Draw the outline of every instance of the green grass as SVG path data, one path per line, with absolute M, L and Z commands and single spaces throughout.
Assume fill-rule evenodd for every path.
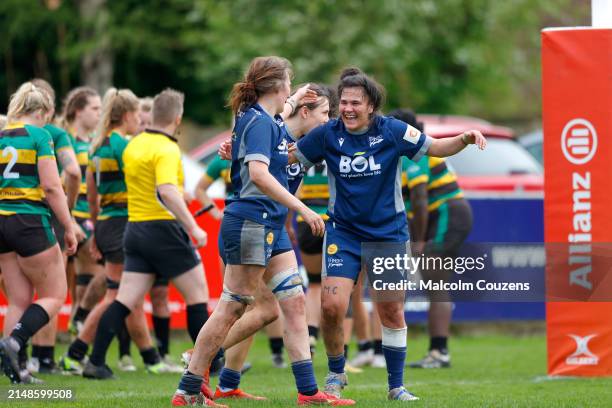
M 441 370 L 407 370 L 405 376 L 406 385 L 414 393 L 422 398 L 410 405 L 417 407 L 612 407 L 612 378 L 582 378 L 546 379 L 545 339 L 543 335 L 520 336 L 483 334 L 485 335 L 461 335 L 452 339 L 453 368 Z M 124 373 L 114 370 L 119 380 L 105 381 L 92 381 L 80 377 L 44 376 L 48 388 L 71 388 L 77 397 L 71 402 L 39 402 L 13 401 L 8 404 L 18 407 L 141 407 L 148 408 L 170 406 L 170 399 L 178 383 L 179 375 L 147 375 L 142 370 L 136 373 Z M 269 397 L 269 402 L 229 402 L 230 407 L 280 407 L 295 406 L 296 395 L 291 369 L 272 369 L 266 338 L 259 334 L 248 360 L 255 366 L 243 378 L 242 385 L 245 390 Z M 351 374 L 345 396 L 358 400 L 358 406 L 370 408 L 398 405 L 386 401 L 386 370 L 368 368 L 363 374 Z M 427 340 L 424 336 L 409 339 L 409 361 L 422 356 Z M 320 344 L 315 360 L 317 378 L 320 386 L 326 373 L 326 364 Z M 189 347 L 184 340 L 174 339 L 171 346 L 175 354 Z M 113 344 L 109 361 L 115 370 L 117 346 Z M 3 396 L 1 400 L 5 405 L 8 386 L 0 387 Z M 9 381 L 1 378 L 3 385 Z M 138 361 L 137 353 L 133 353 Z

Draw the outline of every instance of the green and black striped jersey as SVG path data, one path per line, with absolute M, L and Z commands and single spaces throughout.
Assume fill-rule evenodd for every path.
M 87 193 L 86 180 L 86 171 L 89 160 L 89 152 L 90 142 L 71 136 L 71 139 L 75 152 L 79 166 L 81 170 L 81 183 L 76 204 L 72 212 L 73 217 L 86 219 L 90 218 L 89 209 L 86 193 Z
M 29 214 L 50 215 L 49 210 L 44 200 L 44 194 L 40 184 L 37 165 L 39 159 L 50 159 L 55 160 L 54 145 L 51 135 L 45 130 L 41 128 L 21 123 L 13 123 L 4 128 L 0 133 L 0 215 Z
M 123 152 L 129 141 L 117 132 L 112 132 L 104 141 L 100 147 L 91 155 L 89 162 L 89 169 L 93 173 L 100 199 L 101 212 L 98 218 L 100 220 L 112 217 L 127 217 L 127 191 L 123 169 Z

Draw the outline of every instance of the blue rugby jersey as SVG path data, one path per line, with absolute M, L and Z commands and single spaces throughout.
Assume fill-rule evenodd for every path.
M 315 129 L 298 141 L 296 155 L 299 160 L 308 166 L 323 160 L 327 162 L 329 191 L 328 215 L 337 228 L 341 228 L 353 233 L 366 240 L 402 241 L 408 239 L 407 224 L 401 188 L 401 156 L 405 156 L 417 162 L 427 151 L 433 139 L 405 123 L 391 117 L 375 116 L 368 130 L 362 134 L 351 134 L 346 130 L 342 121 L 337 119 Z
M 288 189 L 291 194 L 295 195 L 301 183 L 305 173 L 305 166 L 301 163 L 295 163 L 287 166 L 287 173 Z M 284 132 L 288 143 L 294 143 L 298 140 L 294 137 L 286 126 L 283 126 Z
M 287 214 L 287 208 L 270 198 L 260 191 L 250 178 L 248 166 L 248 161 L 260 161 L 268 164 L 268 170 L 277 181 L 287 189 L 288 146 L 283 128 L 284 124 L 279 116 L 272 118 L 260 105 L 256 104 L 248 109 L 238 113 L 232 135 L 232 150 L 231 181 L 235 191 L 226 201 L 227 205 L 224 212 L 274 228 L 282 228 Z

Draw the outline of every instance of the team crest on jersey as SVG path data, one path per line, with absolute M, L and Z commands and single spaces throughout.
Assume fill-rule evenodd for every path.
M 281 153 L 279 154 L 288 154 L 288 144 L 286 139 L 283 139 L 281 143 L 277 146 L 277 150 Z
M 339 145 L 342 146 L 344 142 L 344 137 L 343 139 L 342 137 L 338 139 Z
M 383 141 L 383 136 L 381 135 L 377 135 L 379 136 L 370 136 L 369 139 L 369 146 L 371 147 Z
M 266 237 L 266 242 L 270 245 L 272 244 L 274 239 L 274 235 L 273 232 L 269 232 Z
M 335 244 L 329 244 L 327 248 L 327 253 L 328 255 L 332 255 L 336 254 L 338 250 L 338 246 Z
M 421 132 L 417 129 L 411 126 L 412 125 L 407 125 L 407 129 L 403 139 L 409 142 L 414 144 L 418 143 L 419 138 L 421 134 Z

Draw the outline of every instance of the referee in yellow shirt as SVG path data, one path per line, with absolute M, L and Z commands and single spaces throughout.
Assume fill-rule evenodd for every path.
M 153 104 L 153 126 L 132 139 L 123 153 L 124 171 L 128 194 L 128 222 L 124 235 L 125 269 L 122 275 L 116 299 L 102 316 L 99 325 L 90 359 L 83 372 L 84 377 L 101 379 L 112 378 L 112 372 L 105 362 L 106 353 L 112 339 L 119 330 L 126 316 L 141 303 L 157 277 L 170 279 L 182 294 L 187 305 L 187 323 L 189 334 L 194 342 L 201 328 L 208 318 L 207 303 L 208 291 L 200 258 L 187 233 L 193 237 L 199 247 L 206 245 L 207 235 L 196 223 L 182 198 L 183 172 L 181 153 L 174 135 L 182 120 L 184 95 L 174 90 L 166 89 L 155 97 Z

